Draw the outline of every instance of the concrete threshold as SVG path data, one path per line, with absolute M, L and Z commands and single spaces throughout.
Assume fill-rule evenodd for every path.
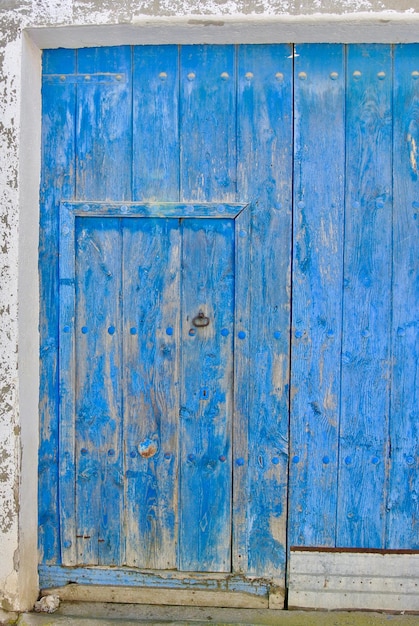
M 34 613 L 25 613 L 19 616 L 17 626 L 119 626 L 132 626 L 145 623 L 150 626 L 161 624 L 170 625 L 188 625 L 193 624 L 219 626 L 377 626 L 396 626 L 400 624 L 404 626 L 419 626 L 419 615 L 398 614 L 394 615 L 369 612 L 275 611 L 264 609 L 244 609 L 170 606 L 77 602 L 63 602 L 54 614 Z

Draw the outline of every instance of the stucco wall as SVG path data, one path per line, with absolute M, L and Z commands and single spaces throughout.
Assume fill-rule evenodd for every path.
M 59 29 L 54 40 L 53 26 L 70 27 L 96 25 L 121 25 L 121 30 L 112 30 L 114 41 L 135 39 L 133 33 L 148 25 L 159 28 L 159 18 L 165 18 L 166 29 L 174 28 L 172 38 L 176 40 L 176 28 L 184 27 L 183 38 L 191 34 L 191 41 L 206 40 L 215 28 L 221 41 L 220 26 L 227 26 L 227 33 L 232 33 L 237 21 L 252 25 L 253 31 L 249 38 L 268 37 L 276 31 L 289 42 L 295 35 L 302 39 L 307 32 L 321 40 L 324 24 L 366 23 L 366 37 L 374 29 L 387 28 L 394 26 L 394 41 L 404 38 L 400 25 L 408 25 L 407 39 L 414 40 L 414 24 L 419 13 L 419 0 L 118 0 L 30 0 L 24 1 L 0 0 L 0 30 L 2 36 L 0 50 L 1 85 L 0 90 L 0 316 L 0 607 L 7 610 L 31 606 L 37 592 L 36 569 L 36 504 L 37 394 L 37 291 L 36 266 L 37 184 L 39 172 L 39 88 L 40 48 L 44 45 L 90 45 L 101 42 L 100 30 Z M 155 29 L 146 37 L 157 42 L 162 32 Z M 236 29 L 234 39 L 240 40 L 242 30 Z M 300 23 L 312 29 L 298 31 Z M 280 30 L 267 30 L 271 23 Z M 22 34 L 23 29 L 29 29 L 29 37 Z

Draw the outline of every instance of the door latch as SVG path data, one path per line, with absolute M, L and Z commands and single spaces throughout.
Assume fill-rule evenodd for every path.
M 196 317 L 193 318 L 192 323 L 195 327 L 199 328 L 201 327 L 205 327 L 209 325 L 210 321 L 209 317 L 206 317 L 202 310 L 201 310 Z

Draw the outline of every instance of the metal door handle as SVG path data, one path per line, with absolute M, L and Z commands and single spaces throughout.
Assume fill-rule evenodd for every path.
M 201 311 L 199 311 L 198 316 L 194 317 L 192 321 L 192 324 L 197 328 L 209 326 L 210 320 L 207 316 L 206 318 L 205 314 Z

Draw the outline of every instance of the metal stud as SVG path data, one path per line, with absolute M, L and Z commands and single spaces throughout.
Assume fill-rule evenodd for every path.
M 168 76 L 166 72 L 160 72 L 159 75 L 159 77 L 161 81 L 165 81 L 166 80 Z
M 300 72 L 298 75 L 299 79 L 301 80 L 305 80 L 307 79 L 307 75 L 306 72 Z
M 377 76 L 379 80 L 383 80 L 385 78 L 386 74 L 384 71 L 381 71 L 377 73 Z
M 359 70 L 355 70 L 353 73 L 353 77 L 356 79 L 359 79 L 362 75 L 362 74 Z
M 189 72 L 187 75 L 188 80 L 191 81 L 195 80 L 196 76 L 197 75 L 193 72 Z
M 282 82 L 284 78 L 284 77 L 283 73 L 279 72 L 278 71 L 275 75 L 275 77 L 278 82 Z
M 247 72 L 245 75 L 246 80 L 248 80 L 248 81 L 252 80 L 254 76 L 252 72 Z
M 419 71 L 413 71 L 411 74 L 412 78 L 416 80 L 417 79 L 419 78 Z
M 338 78 L 339 74 L 336 72 L 332 72 L 330 73 L 330 77 L 332 80 L 336 80 Z
M 224 81 L 229 79 L 229 74 L 227 72 L 223 72 L 222 74 L 221 72 L 221 77 Z

